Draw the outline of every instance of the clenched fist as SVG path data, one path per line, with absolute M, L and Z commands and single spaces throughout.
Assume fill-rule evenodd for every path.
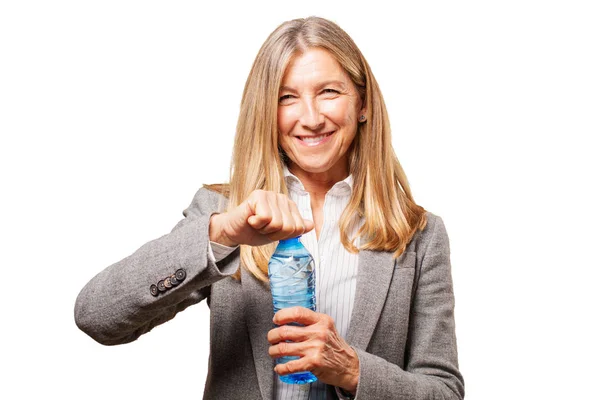
M 276 241 L 301 235 L 313 229 L 315 224 L 310 220 L 302 218 L 295 203 L 283 194 L 261 190 L 254 190 L 249 197 L 237 207 L 229 212 L 212 215 L 210 220 L 209 235 L 211 241 L 232 247 L 242 244 L 257 246 L 264 245 Z

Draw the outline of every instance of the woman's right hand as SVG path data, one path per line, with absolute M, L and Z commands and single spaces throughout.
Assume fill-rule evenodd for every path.
M 211 215 L 209 231 L 210 240 L 217 243 L 232 247 L 242 244 L 257 246 L 301 235 L 313 229 L 314 225 L 313 221 L 302 218 L 295 203 L 283 194 L 261 190 L 254 190 L 249 197 L 232 211 Z

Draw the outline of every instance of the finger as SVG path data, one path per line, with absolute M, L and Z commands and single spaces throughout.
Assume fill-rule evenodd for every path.
M 296 222 L 294 218 L 290 204 L 291 202 L 287 195 L 283 194 L 279 194 L 277 197 L 279 207 L 282 213 L 283 222 L 282 233 L 284 233 L 289 237 L 294 237 L 296 230 Z
M 248 199 L 248 203 L 249 207 L 253 210 L 253 214 L 247 220 L 248 224 L 254 229 L 261 230 L 271 222 L 273 218 L 272 211 L 264 191 L 254 191 Z
M 268 237 L 273 240 L 280 240 L 298 236 L 299 234 L 295 234 L 296 228 L 296 224 L 289 205 L 290 201 L 286 195 L 282 194 L 278 194 L 276 197 L 277 208 L 281 215 L 281 219 L 282 223 L 279 231 L 273 232 Z
M 274 370 L 278 375 L 286 375 L 297 372 L 312 371 L 312 367 L 305 360 L 306 356 L 296 360 L 291 360 L 285 363 L 281 364 L 277 364 Z
M 292 200 L 288 200 L 288 206 L 290 210 L 291 217 L 293 218 L 294 224 L 294 236 L 298 236 L 303 234 L 308 231 L 305 223 L 296 205 Z
M 270 358 L 277 358 L 285 356 L 297 356 L 301 357 L 305 355 L 304 351 L 307 347 L 307 344 L 304 342 L 297 343 L 284 341 L 277 344 L 269 347 L 268 351 Z
M 266 203 L 268 204 L 269 210 L 271 217 L 271 221 L 266 225 L 259 230 L 261 234 L 268 235 L 275 232 L 279 232 L 282 228 L 283 222 L 282 214 L 278 204 L 277 197 L 276 193 L 269 193 L 266 197 Z
M 304 219 L 305 229 L 304 233 L 308 232 L 314 229 L 315 226 L 313 221 L 308 219 Z
M 299 342 L 307 340 L 310 336 L 310 332 L 308 331 L 306 327 L 299 327 L 288 325 L 284 325 L 270 330 L 267 335 L 267 340 L 272 344 L 276 344 L 288 340 L 295 342 Z
M 311 325 L 318 322 L 320 319 L 319 314 L 305 307 L 296 306 L 294 307 L 285 308 L 280 310 L 274 315 L 273 322 L 278 325 L 282 325 L 287 324 L 293 322 L 299 323 L 303 325 Z

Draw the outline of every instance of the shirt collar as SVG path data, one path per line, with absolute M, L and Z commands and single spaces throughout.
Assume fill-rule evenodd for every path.
M 343 180 L 336 183 L 332 187 L 327 193 L 336 196 L 348 196 L 351 194 L 353 186 L 353 178 L 351 174 Z M 284 177 L 285 181 L 289 191 L 293 191 L 301 193 L 307 193 L 300 179 L 291 173 L 285 163 L 283 167 Z

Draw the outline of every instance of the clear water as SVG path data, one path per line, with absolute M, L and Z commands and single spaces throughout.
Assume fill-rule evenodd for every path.
M 282 241 L 269 262 L 269 277 L 274 309 L 275 313 L 281 309 L 296 306 L 301 306 L 316 311 L 314 264 L 312 257 L 299 241 L 294 242 Z M 287 375 L 279 376 L 281 381 L 291 384 L 304 384 L 314 382 L 318 379 L 311 373 L 307 371 Z M 285 356 L 275 360 L 278 365 L 300 357 L 296 356 Z M 289 325 L 300 325 L 295 322 Z

